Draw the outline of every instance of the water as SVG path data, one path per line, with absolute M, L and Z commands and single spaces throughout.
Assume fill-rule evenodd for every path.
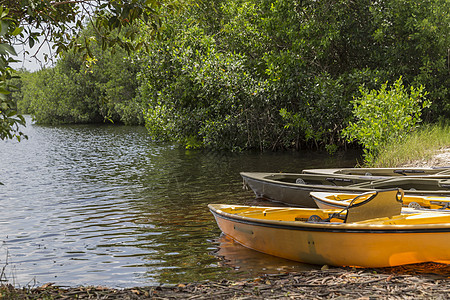
M 231 154 L 184 150 L 174 145 L 152 142 L 144 128 L 106 125 L 52 126 L 31 125 L 29 121 L 24 131 L 30 140 L 16 141 L 0 141 L 1 166 L 0 171 L 0 223 L 0 267 L 3 271 L 1 279 L 20 286 L 37 285 L 53 282 L 61 286 L 98 285 L 113 287 L 129 287 L 226 278 L 232 279 L 266 273 L 310 269 L 315 267 L 273 257 L 244 248 L 221 235 L 212 215 L 207 208 L 208 203 L 255 203 L 253 192 L 242 190 L 240 171 L 297 172 L 305 168 L 330 167 L 351 167 L 356 163 L 355 155 L 329 157 L 325 154 L 307 152 Z

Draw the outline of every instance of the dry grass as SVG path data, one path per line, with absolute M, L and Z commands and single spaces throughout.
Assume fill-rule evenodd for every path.
M 387 146 L 380 154 L 374 163 L 372 167 L 388 167 L 411 166 L 422 167 L 445 166 L 450 166 L 450 125 L 427 125 L 422 127 L 418 130 L 412 133 L 406 138 L 400 142 L 394 143 Z

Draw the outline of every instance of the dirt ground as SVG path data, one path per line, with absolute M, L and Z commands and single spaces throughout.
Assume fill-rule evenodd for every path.
M 403 165 L 403 167 L 450 167 L 450 147 L 447 147 L 440 150 L 433 156 L 428 160 L 419 160 Z
M 92 287 L 60 288 L 47 284 L 41 287 L 30 289 L 16 289 L 6 286 L 0 289 L 1 299 L 216 299 L 350 299 L 446 299 L 450 298 L 450 266 L 445 264 L 429 263 L 381 269 L 329 268 L 325 266 L 320 270 L 264 276 L 241 281 L 230 281 L 226 280 L 215 282 L 208 281 L 193 283 L 182 283 L 171 286 L 141 287 L 122 289 L 114 289 L 103 287 Z

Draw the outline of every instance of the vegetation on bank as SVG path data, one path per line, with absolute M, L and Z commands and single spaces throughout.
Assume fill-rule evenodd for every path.
M 138 65 L 130 63 L 125 51 L 118 48 L 113 51 L 108 49 L 104 50 L 94 43 L 90 50 L 93 55 L 101 54 L 102 59 L 97 61 L 94 68 L 85 67 L 85 59 L 73 52 L 66 52 L 64 59 L 59 60 L 55 67 L 38 71 L 34 73 L 22 72 L 21 98 L 17 100 L 17 107 L 21 113 L 31 113 L 36 121 L 41 124 L 86 123 L 98 123 L 107 120 L 128 125 L 143 124 L 142 108 L 138 108 L 137 100 L 135 99 L 139 83 L 135 79 Z
M 417 130 L 404 137 L 403 139 L 391 141 L 391 142 L 381 149 L 376 159 L 370 164 L 367 166 L 378 167 L 396 167 L 413 163 L 419 161 L 427 161 L 431 159 L 443 148 L 450 148 L 450 126 L 447 122 L 446 124 L 428 124 L 421 127 Z
M 450 115 L 450 85 L 448 48 L 450 44 L 450 3 L 446 0 L 328 1 L 246 0 L 186 1 L 174 14 L 161 7 L 158 14 L 166 16 L 157 39 L 153 38 L 153 27 L 142 24 L 136 27 L 144 51 L 134 51 L 131 56 L 119 49 L 106 50 L 92 42 L 93 59 L 88 65 L 81 55 L 70 51 L 52 68 L 23 76 L 21 94 L 16 101 L 21 112 L 33 114 L 38 123 L 82 123 L 110 121 L 128 124 L 145 124 L 153 139 L 176 141 L 187 147 L 233 150 L 254 149 L 267 150 L 313 148 L 324 148 L 332 152 L 352 141 L 363 145 L 367 161 L 371 163 L 384 144 L 415 130 L 422 120 L 427 123 L 448 119 Z M 82 33 L 82 39 L 98 40 L 97 33 L 88 28 Z M 118 36 L 124 37 L 127 33 L 122 31 Z M 383 109 L 376 110 L 383 103 Z
M 80 35 L 87 24 L 97 32 L 97 42 L 105 49 L 117 45 L 130 52 L 139 48 L 139 44 L 133 43 L 136 32 L 128 30 L 136 23 L 145 23 L 157 28 L 161 22 L 156 10 L 173 4 L 169 1 L 162 2 L 145 0 L 137 0 L 125 1 L 117 0 L 95 1 L 36 0 L 0 0 L 0 139 L 20 139 L 25 136 L 20 130 L 20 125 L 25 125 L 25 120 L 22 115 L 17 112 L 17 103 L 12 100 L 11 92 L 16 91 L 16 87 L 10 82 L 17 78 L 13 64 L 30 55 L 35 58 L 42 54 L 45 62 L 54 55 L 40 50 L 46 44 L 51 47 L 56 55 L 68 51 L 76 51 L 88 62 L 94 61 L 90 48 L 91 38 L 80 39 Z M 127 29 L 126 39 L 118 39 L 110 33 Z
M 383 149 L 390 143 L 399 143 L 415 130 L 421 121 L 421 117 L 422 109 L 430 107 L 430 102 L 421 100 L 426 97 L 427 93 L 423 91 L 423 85 L 418 88 L 411 87 L 409 92 L 405 89 L 400 78 L 388 89 L 387 84 L 383 84 L 380 90 L 374 90 L 370 91 L 362 87 L 360 91 L 362 96 L 353 101 L 354 106 L 353 113 L 356 120 L 350 122 L 348 126 L 343 130 L 343 134 L 349 141 L 358 140 L 364 148 L 364 156 L 366 164 L 371 165 Z

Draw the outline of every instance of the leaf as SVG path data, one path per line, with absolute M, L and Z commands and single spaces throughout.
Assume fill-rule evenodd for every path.
M 3 20 L 1 20 L 0 25 L 0 36 L 5 36 L 7 34 L 9 27 L 9 22 L 7 22 Z
M 13 37 L 14 36 L 18 35 L 22 33 L 23 29 L 22 27 L 16 27 L 14 31 L 12 33 Z
M 6 55 L 7 53 L 11 53 L 9 54 L 17 56 L 17 54 L 15 50 L 11 45 L 7 44 L 0 44 L 0 55 Z
M 4 88 L 1 88 L 0 86 L 0 94 L 2 94 L 6 95 L 10 94 L 10 91 L 9 91 Z
M 34 46 L 35 42 L 34 38 L 31 36 L 29 38 L 29 47 L 32 48 Z
M 0 18 L 5 18 L 8 14 L 9 13 L 8 9 L 5 9 L 4 11 L 3 6 L 1 6 L 0 14 Z

